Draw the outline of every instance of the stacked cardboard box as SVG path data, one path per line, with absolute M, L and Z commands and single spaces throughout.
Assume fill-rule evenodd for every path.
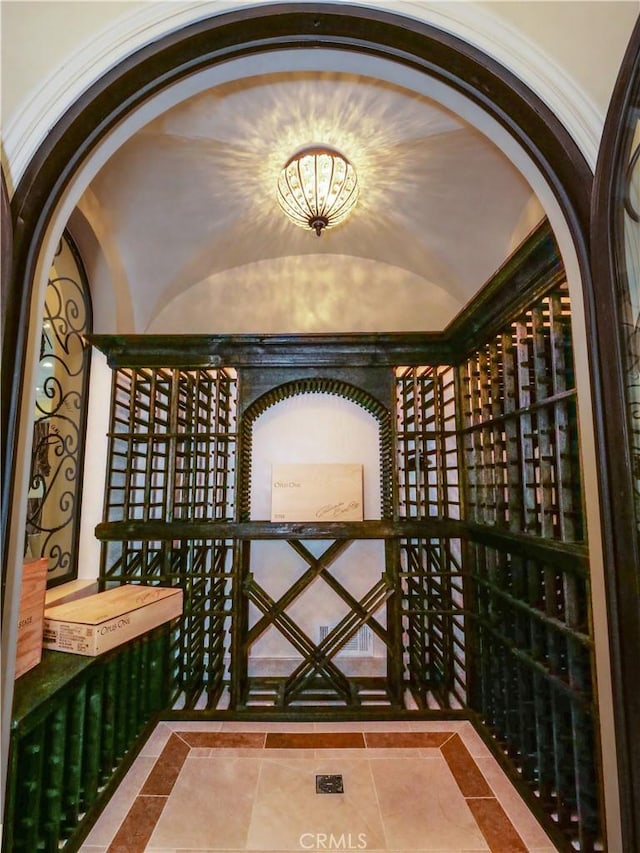
M 39 559 L 24 562 L 23 566 L 17 640 L 15 678 L 19 677 L 40 663 L 42 654 L 43 618 L 44 613 L 48 559 L 44 557 Z
M 183 598 L 182 589 L 133 585 L 125 585 L 102 592 L 48 607 L 45 612 L 44 627 L 44 647 L 51 649 L 89 656 L 99 655 L 152 629 L 182 614 Z
M 94 594 L 98 593 L 98 580 L 76 579 L 51 588 L 46 591 L 45 604 L 45 609 L 53 606 L 71 601 Z

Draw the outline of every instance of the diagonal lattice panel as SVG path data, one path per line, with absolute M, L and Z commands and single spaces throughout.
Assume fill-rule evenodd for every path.
M 323 580 L 347 605 L 350 609 L 367 621 L 368 625 L 387 646 L 389 646 L 388 632 L 367 610 L 358 599 L 353 596 L 328 570 L 320 574 Z M 298 540 L 292 540 L 288 543 L 300 556 L 308 562 L 316 560 L 312 554 Z
M 283 613 L 313 582 L 316 578 L 324 572 L 351 544 L 351 540 L 338 540 L 332 543 L 319 557 L 315 557 L 299 542 L 292 540 L 287 543 L 307 562 L 309 568 L 294 584 L 287 589 L 286 593 L 273 603 L 272 610 L 264 616 L 252 627 L 247 636 L 247 644 L 251 645 L 272 623 L 272 616 L 278 613 Z
M 243 585 L 244 595 L 264 614 L 247 634 L 247 646 L 251 645 L 271 626 L 275 627 L 302 656 L 304 660 L 284 684 L 283 694 L 285 705 L 314 685 L 318 678 L 350 704 L 355 693 L 353 686 L 332 660 L 364 624 L 368 624 L 386 645 L 391 647 L 388 633 L 373 615 L 393 594 L 393 584 L 386 576 L 358 599 L 327 570 L 350 544 L 351 540 L 336 540 L 317 558 L 299 540 L 288 540 L 288 544 L 309 565 L 307 570 L 276 602 L 257 582 L 250 572 L 246 577 Z M 314 581 L 320 576 L 349 608 L 349 612 L 319 645 L 315 644 L 285 611 Z
M 274 611 L 275 602 L 254 580 L 252 575 L 248 575 L 244 585 L 244 590 L 247 598 L 263 612 L 271 625 L 277 628 L 299 653 L 307 660 L 314 659 L 314 668 L 316 673 L 330 684 L 333 689 L 347 701 L 351 699 L 351 689 L 348 680 L 339 669 L 329 658 L 322 653 L 318 654 L 318 647 L 283 610 Z
M 394 589 L 385 576 L 358 602 L 360 613 L 351 610 L 314 650 L 314 654 L 300 665 L 288 679 L 284 691 L 285 701 L 289 702 L 310 686 L 311 679 L 320 672 L 320 668 L 338 653 L 363 625 L 373 621 L 373 614 L 393 595 Z

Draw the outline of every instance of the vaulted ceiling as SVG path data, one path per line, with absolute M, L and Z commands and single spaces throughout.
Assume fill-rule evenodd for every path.
M 89 230 L 96 240 L 93 251 L 85 245 L 84 257 L 98 254 L 115 287 L 120 309 L 112 320 L 98 317 L 96 331 L 224 333 L 369 332 L 443 329 L 545 214 L 526 179 L 484 132 L 430 92 L 428 78 L 419 88 L 389 79 L 388 69 L 369 64 L 364 74 L 347 68 L 327 51 L 315 68 L 277 70 L 277 62 L 267 62 L 262 73 L 237 73 L 230 79 L 201 76 L 182 91 L 168 95 L 110 157 L 84 193 L 72 230 L 81 244 Z M 283 215 L 275 196 L 279 171 L 293 152 L 311 143 L 325 143 L 340 149 L 354 164 L 360 185 L 359 201 L 350 219 L 319 236 L 295 226 Z

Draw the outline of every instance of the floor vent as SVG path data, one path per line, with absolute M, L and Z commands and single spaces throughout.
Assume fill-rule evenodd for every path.
M 342 775 L 336 774 L 324 774 L 322 775 L 316 775 L 316 793 L 327 794 L 344 794 L 343 779 Z

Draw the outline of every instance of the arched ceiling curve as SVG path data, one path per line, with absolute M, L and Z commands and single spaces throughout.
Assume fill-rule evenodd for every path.
M 491 140 L 453 110 L 421 92 L 372 74 L 330 69 L 269 71 L 265 60 L 265 72 L 218 82 L 189 94 L 148 121 L 117 148 L 93 180 L 78 206 L 97 238 L 118 260 L 118 281 L 127 280 L 133 315 L 132 328 L 101 331 L 227 332 L 402 331 L 443 328 L 473 296 L 544 213 L 526 180 Z M 274 192 L 279 171 L 292 152 L 310 143 L 326 143 L 344 151 L 356 168 L 361 188 L 358 205 L 348 221 L 318 237 L 291 224 L 279 209 Z M 242 311 L 250 297 L 251 312 Z

